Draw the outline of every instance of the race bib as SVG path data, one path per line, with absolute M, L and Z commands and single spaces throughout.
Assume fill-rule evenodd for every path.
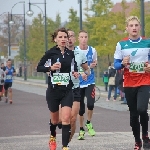
M 143 62 L 138 62 L 140 63 L 136 62 L 137 63 L 133 62 L 131 64 L 130 62 L 129 72 L 141 73 L 145 73 L 144 69 L 145 65 L 145 63 Z
M 68 85 L 69 83 L 70 77 L 69 73 L 53 73 L 53 77 L 51 77 L 51 80 L 52 84 L 63 85 Z
M 6 79 L 10 80 L 11 78 L 12 80 L 12 75 L 6 75 Z

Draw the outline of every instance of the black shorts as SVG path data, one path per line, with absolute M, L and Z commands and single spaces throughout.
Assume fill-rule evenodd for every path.
M 87 106 L 91 106 L 94 107 L 95 99 L 95 84 L 91 84 L 93 85 L 88 85 L 88 87 L 80 88 L 81 99 L 80 103 L 80 107 L 81 107 L 82 107 L 82 103 L 84 103 L 84 99 L 86 96 L 87 100 Z M 79 108 L 81 109 L 83 108 L 81 108 Z
M 4 91 L 3 90 L 3 85 L 0 85 L 0 92 Z
M 12 87 L 12 82 L 5 82 L 4 85 L 4 89 L 7 90 L 9 90 L 7 89 Z
M 58 88 L 54 88 L 49 86 L 46 91 L 46 98 L 49 110 L 52 112 L 57 112 L 59 110 L 59 106 L 61 103 L 61 107 L 67 106 L 71 108 L 72 108 L 73 100 L 73 92 L 71 88 L 69 89 L 65 88 L 65 85 L 64 87 L 60 86 Z
M 80 88 L 78 87 L 79 88 L 74 88 L 73 91 L 74 101 L 80 102 L 81 97 L 80 92 Z

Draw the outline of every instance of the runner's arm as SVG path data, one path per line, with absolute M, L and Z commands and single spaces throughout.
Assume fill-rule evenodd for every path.
M 72 52 L 72 59 L 74 59 L 74 72 L 78 72 L 78 68 L 77 63 L 75 60 L 75 56 L 73 50 Z
M 16 75 L 16 71 L 14 67 L 13 70 L 13 75 Z
M 44 72 L 45 73 L 50 71 L 50 67 L 48 65 L 46 68 L 46 65 L 49 58 L 50 60 L 49 55 L 49 53 L 51 52 L 47 51 L 43 57 L 41 59 L 37 66 L 37 72 Z
M 84 53 L 82 53 L 82 62 L 81 66 L 83 69 L 86 75 L 90 75 L 91 73 L 90 69 L 87 63 L 87 59 Z
M 118 41 L 114 55 L 114 66 L 116 70 L 119 70 L 125 67 L 124 66 L 122 63 L 123 58 L 122 54 L 121 47 L 120 43 Z
M 97 52 L 95 48 L 94 50 L 93 59 L 97 66 Z

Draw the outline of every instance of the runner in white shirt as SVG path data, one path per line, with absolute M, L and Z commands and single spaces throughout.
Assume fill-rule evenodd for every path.
M 92 136 L 96 135 L 95 134 L 95 131 L 91 122 L 92 117 L 93 113 L 95 98 L 95 77 L 93 68 L 96 67 L 97 63 L 97 53 L 94 47 L 88 46 L 88 34 L 86 31 L 82 30 L 79 33 L 79 38 L 78 36 L 79 41 L 79 45 L 77 48 L 83 52 L 84 52 L 87 58 L 87 61 L 89 66 L 91 70 L 91 74 L 88 77 L 86 81 L 81 78 L 83 77 L 80 77 L 80 92 L 81 96 L 80 105 L 80 109 L 79 113 L 80 117 L 80 130 L 78 139 L 81 140 L 85 139 L 84 138 L 85 131 L 83 127 L 84 118 L 85 108 L 84 98 L 87 97 L 87 121 L 85 125 L 88 130 L 88 133 Z M 81 67 L 80 72 L 82 72 L 82 68 Z M 83 73 L 84 75 L 84 72 Z

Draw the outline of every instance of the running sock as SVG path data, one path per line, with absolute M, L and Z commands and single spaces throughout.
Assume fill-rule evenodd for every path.
M 62 122 L 59 122 L 57 125 L 59 129 L 62 129 Z
M 52 136 L 56 137 L 56 129 L 57 125 L 52 124 L 50 120 L 50 131 Z
M 62 125 L 62 143 L 63 147 L 67 147 L 67 146 L 69 142 L 71 131 L 71 125 L 70 124 L 68 125 Z
M 87 120 L 87 124 L 90 124 L 90 121 Z
M 83 127 L 80 127 L 80 130 L 85 131 Z

